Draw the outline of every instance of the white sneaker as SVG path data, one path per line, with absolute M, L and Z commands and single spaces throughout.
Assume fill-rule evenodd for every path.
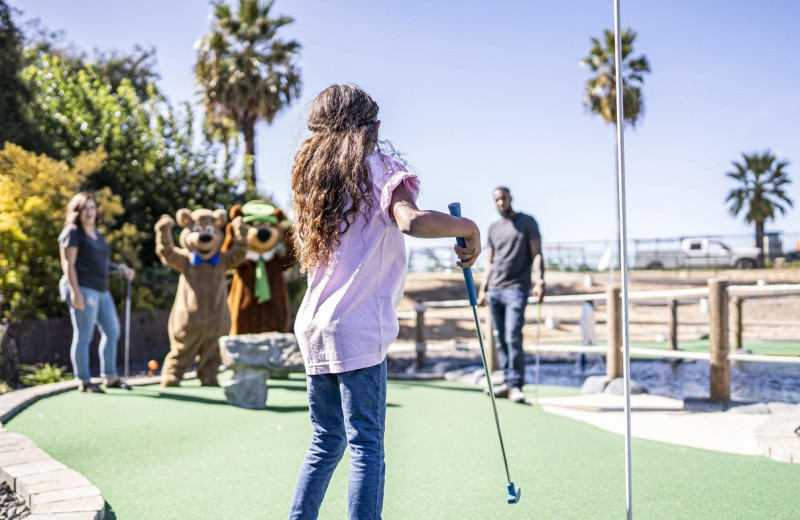
M 509 394 L 509 390 L 508 386 L 504 383 L 497 386 L 493 386 L 494 394 L 495 398 L 506 398 Z M 489 394 L 489 388 L 487 387 L 483 389 L 484 394 Z
M 526 398 L 524 393 L 517 387 L 512 387 L 508 393 L 508 397 L 512 402 L 519 403 L 524 403 Z

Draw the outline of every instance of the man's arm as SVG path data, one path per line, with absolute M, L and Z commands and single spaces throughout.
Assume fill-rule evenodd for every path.
M 532 275 L 533 286 L 532 289 L 532 295 L 536 298 L 538 302 L 542 301 L 545 295 L 544 266 L 541 244 L 541 237 L 530 239 L 529 242 L 530 251 L 533 258 Z

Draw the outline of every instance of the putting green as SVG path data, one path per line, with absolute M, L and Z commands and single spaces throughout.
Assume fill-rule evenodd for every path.
M 290 380 L 271 380 L 267 411 L 255 411 L 228 406 L 219 388 L 199 388 L 193 381 L 178 389 L 139 386 L 131 392 L 114 390 L 105 395 L 61 394 L 35 403 L 5 425 L 11 430 L 28 436 L 49 454 L 85 475 L 100 489 L 108 504 L 107 519 L 285 519 L 296 475 L 310 438 L 304 379 L 295 375 Z M 449 382 L 390 382 L 388 391 L 387 446 L 387 481 L 384 508 L 385 519 L 619 519 L 625 516 L 624 438 L 562 417 L 547 414 L 537 407 L 497 401 L 512 480 L 523 489 L 520 504 L 506 504 L 506 480 L 489 398 L 474 387 Z M 711 519 L 800 518 L 797 484 L 800 480 L 800 465 L 781 464 L 763 457 L 734 456 L 633 439 L 634 514 L 637 519 L 694 518 Z M 347 456 L 331 481 L 320 519 L 346 518 Z M 576 393 L 575 389 L 542 387 L 539 395 L 566 395 Z

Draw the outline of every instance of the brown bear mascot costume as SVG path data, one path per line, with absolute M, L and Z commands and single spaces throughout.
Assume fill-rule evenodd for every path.
M 232 244 L 228 251 L 220 254 L 220 249 L 225 237 L 222 230 L 227 220 L 226 212 L 221 209 L 217 210 L 199 209 L 191 212 L 187 209 L 180 209 L 176 215 L 178 224 L 184 228 L 180 235 L 181 248 L 175 247 L 171 230 L 176 222 L 168 215 L 163 215 L 155 225 L 156 237 L 156 251 L 163 264 L 171 267 L 181 273 L 174 302 L 168 322 L 168 332 L 170 340 L 170 351 L 165 358 L 162 369 L 162 386 L 178 386 L 189 365 L 195 360 L 198 377 L 203 386 L 218 386 L 217 375 L 221 360 L 218 339 L 229 332 L 230 318 L 226 302 L 226 271 L 233 268 L 244 259 L 247 249 L 247 242 L 242 233 L 242 219 L 235 219 L 232 223 Z
M 242 206 L 236 205 L 231 208 L 230 214 L 231 220 L 241 217 L 249 226 L 247 230 L 247 259 L 237 266 L 228 297 L 228 305 L 231 317 L 230 335 L 270 332 L 290 332 L 291 311 L 288 290 L 283 273 L 295 263 L 289 221 L 280 210 L 263 201 L 249 201 Z M 233 226 L 229 225 L 222 251 L 230 249 L 236 235 L 230 230 Z

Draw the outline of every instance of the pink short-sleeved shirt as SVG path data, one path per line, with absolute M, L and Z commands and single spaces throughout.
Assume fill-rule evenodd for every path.
M 382 154 L 374 153 L 365 158 L 372 184 L 374 204 L 368 219 L 360 212 L 355 221 L 340 238 L 340 243 L 330 264 L 308 269 L 308 288 L 296 318 L 295 331 L 308 375 L 345 372 L 376 365 L 384 360 L 390 344 L 396 339 L 399 329 L 396 308 L 402 298 L 406 273 L 406 261 L 404 237 L 390 216 L 389 211 L 393 190 L 403 182 L 415 202 L 419 192 L 419 180 L 396 161 Z

